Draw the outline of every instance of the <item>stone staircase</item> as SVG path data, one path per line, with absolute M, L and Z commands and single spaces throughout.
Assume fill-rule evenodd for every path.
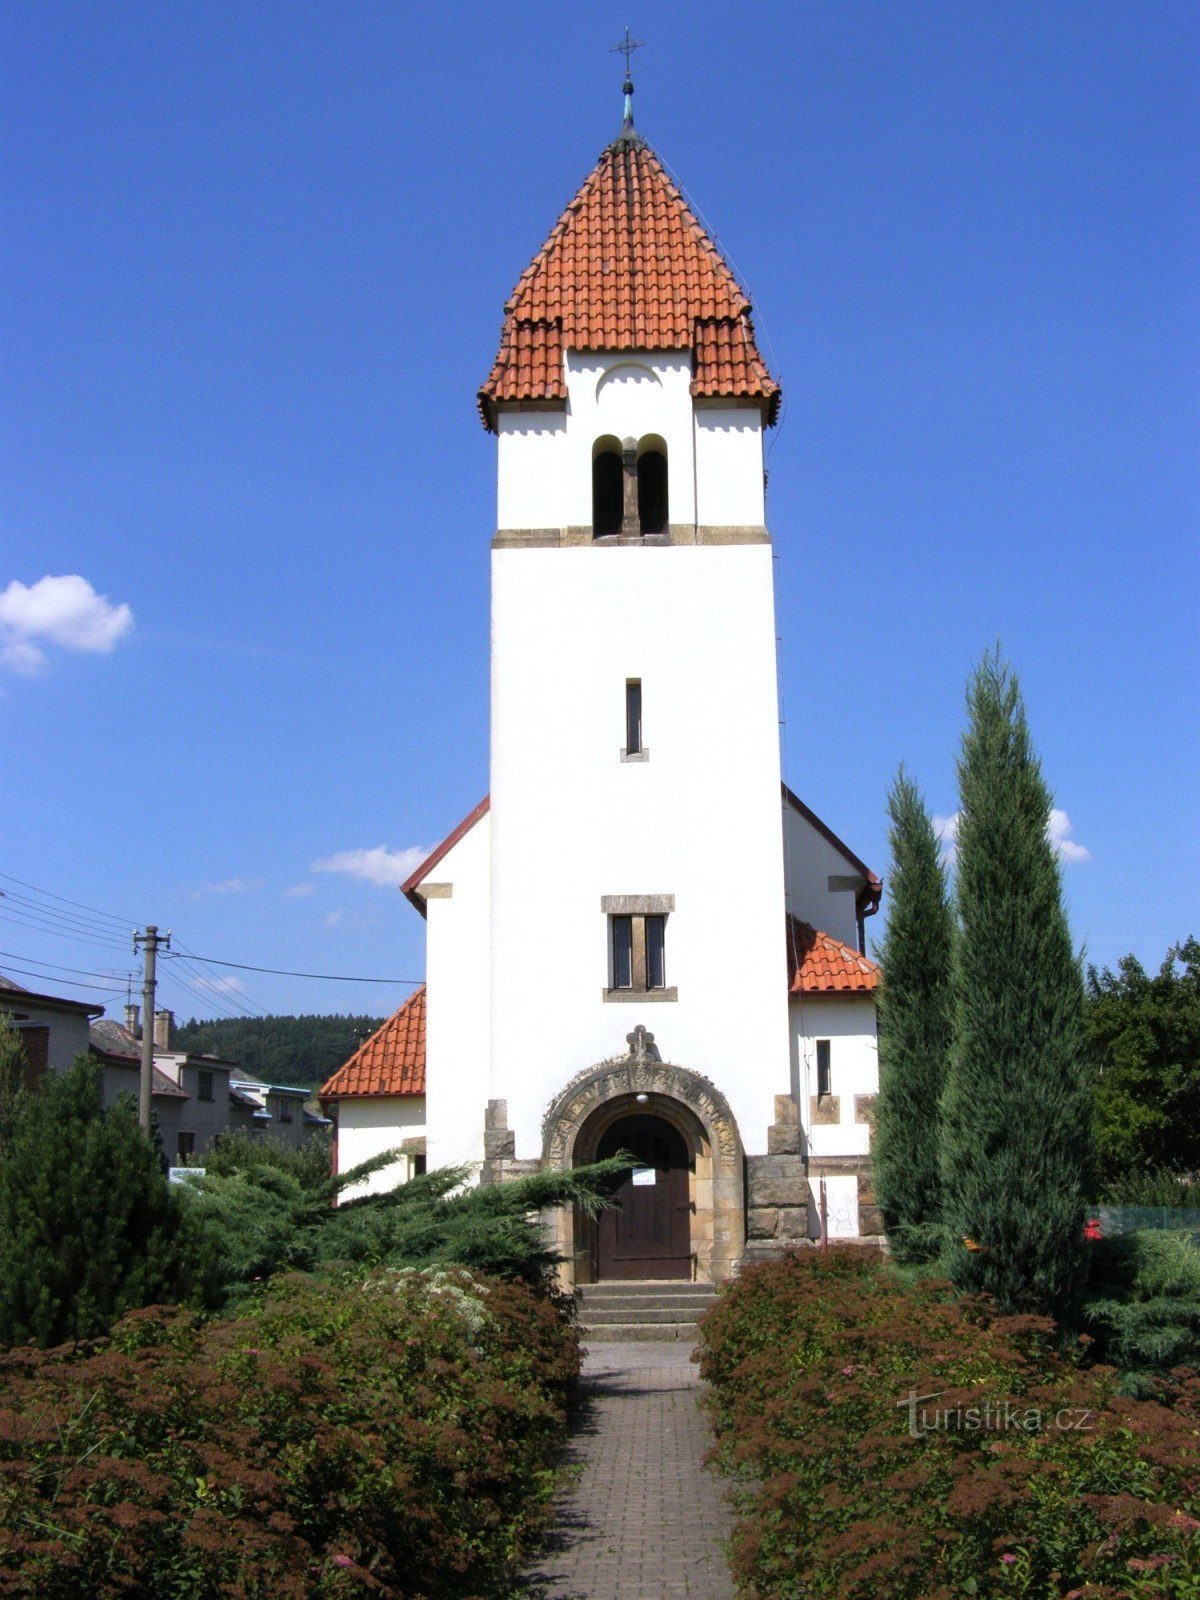
M 631 1341 L 695 1341 L 697 1319 L 715 1302 L 715 1288 L 710 1284 L 671 1280 L 607 1282 L 582 1286 L 576 1290 L 581 1328 L 585 1344 Z

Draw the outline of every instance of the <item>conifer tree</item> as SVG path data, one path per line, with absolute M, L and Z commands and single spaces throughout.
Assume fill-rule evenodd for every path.
M 881 955 L 883 974 L 878 1013 L 879 1082 L 873 1139 L 875 1189 L 893 1252 L 900 1260 L 930 1259 L 940 1246 L 940 1102 L 944 1087 L 952 1033 L 951 969 L 954 931 L 945 873 L 933 827 L 919 790 L 901 767 L 889 796 L 891 859 L 888 925 Z
M 960 1286 L 993 1294 L 1004 1311 L 1063 1315 L 1083 1275 L 1085 1210 L 1092 1186 L 1092 1081 L 1082 1022 L 1082 982 L 1061 900 L 1059 866 L 1046 832 L 1052 802 L 1031 745 L 1018 683 L 998 654 L 987 654 L 968 687 L 969 722 L 959 763 L 960 805 L 956 878 L 959 936 L 955 975 L 955 1040 L 942 1112 L 943 1211 L 955 1242 L 949 1247 L 951 1273 Z
M 25 1100 L 26 1055 L 21 1035 L 7 1012 L 0 1011 L 0 1155 L 6 1146 Z
M 39 1092 L 24 1098 L 0 1156 L 0 1345 L 31 1342 L 45 1346 L 102 1334 L 123 1311 L 178 1297 L 183 1271 L 181 1214 L 151 1144 L 142 1136 L 131 1097 L 106 1110 L 102 1105 L 101 1068 L 82 1056 L 67 1073 L 48 1074 Z

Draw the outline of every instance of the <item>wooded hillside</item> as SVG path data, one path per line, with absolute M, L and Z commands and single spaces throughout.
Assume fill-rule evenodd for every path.
M 235 1063 L 246 1076 L 299 1086 L 320 1086 L 384 1019 L 359 1015 L 270 1015 L 258 1018 L 217 1019 L 210 1021 L 189 1020 L 173 1030 L 173 1048 L 216 1055 Z

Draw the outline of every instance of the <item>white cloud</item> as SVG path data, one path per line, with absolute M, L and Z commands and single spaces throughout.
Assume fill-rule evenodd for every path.
M 194 986 L 213 993 L 245 993 L 245 984 L 236 975 L 218 978 L 195 977 L 190 980 Z
M 1074 831 L 1068 813 L 1056 808 L 1051 811 L 1047 826 L 1047 838 L 1058 857 L 1066 864 L 1091 860 L 1091 852 L 1068 836 Z M 947 816 L 935 814 L 932 819 L 935 836 L 942 845 L 943 858 L 948 861 L 956 860 L 960 811 Z
M 29 586 L 14 579 L 0 595 L 0 661 L 19 674 L 33 675 L 47 663 L 45 645 L 56 645 L 74 652 L 109 653 L 133 625 L 133 613 L 127 604 L 113 605 L 106 597 L 96 593 L 89 582 L 80 575 L 46 576 Z
M 343 908 L 336 908 L 326 914 L 322 919 L 323 925 L 327 928 L 332 928 L 338 925 L 342 920 L 345 914 Z
M 234 877 L 222 881 L 202 886 L 191 894 L 192 900 L 198 900 L 207 895 L 227 895 L 253 892 L 263 887 L 265 879 L 246 879 Z
M 948 816 L 933 814 L 932 821 L 935 837 L 942 845 L 943 855 L 952 859 L 956 853 L 958 827 L 960 815 L 958 811 Z
M 345 851 L 313 862 L 311 871 L 327 873 L 340 873 L 381 886 L 394 887 L 405 881 L 429 854 L 428 847 L 413 847 L 397 851 L 389 851 L 385 845 L 373 848 L 362 848 Z
M 1061 809 L 1052 809 L 1046 833 L 1060 859 L 1068 863 L 1087 861 L 1091 859 L 1090 851 L 1069 837 L 1073 830 L 1068 814 Z
M 315 893 L 315 886 L 310 883 L 302 882 L 286 888 L 283 892 L 283 898 L 302 898 L 310 896 Z

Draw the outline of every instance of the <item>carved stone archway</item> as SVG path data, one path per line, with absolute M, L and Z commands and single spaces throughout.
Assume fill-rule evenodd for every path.
M 543 1170 L 567 1170 L 593 1159 L 601 1133 L 628 1112 L 644 1112 L 665 1118 L 685 1136 L 691 1162 L 692 1242 L 696 1278 L 717 1283 L 729 1278 L 742 1256 L 745 1244 L 745 1202 L 744 1153 L 739 1130 L 726 1098 L 708 1079 L 691 1070 L 658 1059 L 652 1034 L 639 1024 L 628 1037 L 629 1052 L 578 1073 L 551 1103 L 543 1120 Z M 545 1216 L 548 1241 L 566 1261 L 562 1275 L 566 1288 L 591 1279 L 590 1232 L 582 1215 L 566 1207 Z

